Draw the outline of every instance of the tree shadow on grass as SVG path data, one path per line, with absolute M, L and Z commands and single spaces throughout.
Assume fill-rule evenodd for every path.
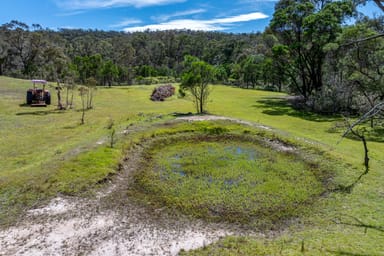
M 63 129 L 70 130 L 75 129 L 80 126 L 82 125 L 80 124 L 74 124 L 76 125 L 72 125 L 64 126 Z
M 17 116 L 31 115 L 40 116 L 44 116 L 52 114 L 61 114 L 65 113 L 65 111 L 59 110 L 37 110 L 39 111 L 23 112 L 16 113 Z
M 365 132 L 364 131 L 364 135 L 367 141 L 374 142 L 384 142 L 384 126 L 382 125 L 377 125 L 373 128 L 370 128 L 368 124 L 366 127 L 367 128 Z M 340 134 L 340 136 L 345 133 L 345 131 L 349 128 L 345 121 L 336 121 L 331 125 L 327 131 L 328 133 L 335 134 Z M 361 139 L 353 134 L 349 133 L 344 136 L 344 138 L 355 141 L 361 141 Z
M 132 90 L 132 87 L 128 86 L 130 85 L 125 85 L 123 86 L 117 86 L 113 87 L 114 89 L 123 90 Z
M 375 127 L 374 129 L 367 134 L 368 135 L 367 138 L 368 141 L 383 142 L 384 142 L 384 127 Z
M 336 251 L 331 250 L 327 250 L 327 252 L 334 254 L 332 255 L 341 256 L 376 256 L 378 255 L 370 254 L 364 254 L 349 252 L 340 250 Z
M 304 119 L 304 120 L 316 122 L 330 122 L 335 121 L 341 118 L 338 116 L 327 115 L 323 115 L 307 111 L 303 109 L 295 109 L 294 106 L 295 100 L 288 97 L 264 97 L 260 100 L 258 100 L 256 104 L 251 107 L 264 109 L 262 111 L 263 115 L 264 114 L 276 116 L 283 116 L 285 115 Z
M 193 116 L 193 113 L 191 112 L 184 113 L 180 112 L 175 112 L 171 114 L 174 115 L 172 116 L 178 117 Z
M 364 134 L 368 142 L 377 142 L 381 143 L 384 142 L 384 128 L 375 128 L 373 129 L 368 131 Z M 345 138 L 356 141 L 361 141 L 361 139 L 356 136 L 355 136 L 352 134 L 347 134 L 345 137 Z M 347 129 L 344 129 L 344 130 L 339 133 L 342 134 Z

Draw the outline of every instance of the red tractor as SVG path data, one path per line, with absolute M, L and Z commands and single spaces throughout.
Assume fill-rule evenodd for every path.
M 33 88 L 28 90 L 26 98 L 27 104 L 33 107 L 46 107 L 46 106 L 51 104 L 51 96 L 49 91 L 44 89 L 47 83 L 47 81 L 43 80 L 32 80 L 33 86 Z M 42 88 L 37 88 L 36 86 L 38 85 L 42 85 Z

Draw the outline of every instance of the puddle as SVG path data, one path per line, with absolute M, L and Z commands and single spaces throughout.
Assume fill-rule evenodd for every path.
M 235 161 L 240 160 L 247 160 L 251 165 L 256 160 L 261 157 L 262 157 L 262 153 L 255 148 L 244 146 L 226 146 L 221 150 L 214 147 L 208 146 L 204 146 L 203 152 L 198 153 L 204 156 L 212 156 L 213 160 L 224 164 L 228 162 L 228 164 Z M 183 156 L 178 153 L 167 157 L 169 165 L 169 169 L 166 167 L 160 165 L 159 169 L 161 170 L 161 176 L 163 179 L 167 179 L 169 175 L 168 170 L 172 173 L 183 177 L 187 176 L 187 171 L 189 163 L 184 163 L 184 159 L 193 159 L 194 165 L 198 165 L 201 163 L 197 160 L 193 158 L 197 156 L 194 156 L 195 152 L 191 151 L 192 152 L 184 152 Z

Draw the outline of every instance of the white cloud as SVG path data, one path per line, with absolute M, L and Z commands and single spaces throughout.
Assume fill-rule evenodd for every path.
M 224 18 L 208 20 L 202 20 L 182 19 L 159 23 L 160 24 L 153 24 L 144 26 L 130 27 L 124 29 L 125 32 L 133 32 L 150 30 L 154 31 L 159 30 L 174 30 L 172 29 L 181 30 L 185 29 L 189 30 L 212 31 L 216 31 L 225 30 L 235 23 L 252 21 L 260 19 L 268 18 L 268 16 L 262 13 L 258 12 L 246 14 Z
M 71 30 L 80 29 L 78 27 L 70 26 L 62 26 L 58 28 L 55 29 L 66 29 Z
M 129 6 L 133 6 L 138 8 L 143 7 L 149 6 L 164 5 L 174 3 L 179 3 L 187 1 L 185 0 L 71 0 L 67 1 L 61 0 L 56 0 L 58 5 L 63 8 L 75 10 L 84 9 L 93 9 L 113 7 Z
M 180 17 L 185 16 L 186 16 L 203 13 L 207 11 L 204 9 L 191 9 L 193 10 L 189 10 L 178 12 L 172 13 L 172 14 L 156 16 L 152 16 L 151 19 L 156 21 L 159 22 L 165 22 L 172 18 Z
M 72 16 L 74 16 L 79 15 L 84 13 L 84 11 L 72 11 L 74 12 L 70 12 L 60 13 L 55 16 L 61 17 Z
M 125 27 L 131 25 L 139 24 L 143 22 L 142 21 L 138 19 L 132 18 L 130 19 L 126 19 L 118 23 L 111 25 L 109 26 L 112 28 L 118 28 Z
M 253 12 L 255 13 L 244 14 L 236 16 L 234 16 L 226 18 L 215 19 L 209 22 L 216 23 L 232 23 L 243 22 L 261 19 L 268 18 L 268 16 L 260 12 Z
M 134 32 L 150 30 L 152 31 L 163 30 L 182 30 L 184 29 L 193 30 L 210 31 L 223 30 L 224 28 L 217 26 L 213 24 L 209 24 L 204 21 L 198 20 L 185 19 L 181 20 L 176 20 L 164 23 L 148 25 L 144 26 L 136 27 L 125 28 L 124 31 L 127 32 Z

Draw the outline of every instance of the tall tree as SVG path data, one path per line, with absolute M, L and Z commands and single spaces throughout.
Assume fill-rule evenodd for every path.
M 6 62 L 8 57 L 8 52 L 9 46 L 5 40 L 3 38 L 5 37 L 0 36 L 0 76 L 3 75 L 5 67 Z
M 287 83 L 289 77 L 295 78 L 294 72 L 291 67 L 288 46 L 277 44 L 272 47 L 271 57 L 265 61 L 264 71 L 264 75 L 270 80 L 272 84 L 276 86 L 279 92 L 281 92 L 283 85 Z M 269 68 L 269 70 L 266 69 Z
M 345 0 L 341 1 L 321 0 L 280 0 L 276 5 L 274 15 L 270 25 L 272 30 L 277 34 L 283 44 L 288 47 L 289 54 L 293 61 L 292 63 L 295 70 L 296 76 L 291 78 L 292 82 L 296 91 L 306 99 L 310 97 L 314 91 L 320 91 L 323 86 L 323 66 L 326 55 L 324 48 L 327 44 L 335 41 L 339 32 L 341 32 L 341 25 L 345 17 L 352 15 L 353 9 L 353 5 L 351 1 Z
M 81 83 L 85 84 L 87 79 L 91 77 L 95 78 L 95 79 L 99 77 L 99 74 L 102 67 L 103 61 L 102 57 L 99 53 L 95 55 L 89 56 L 76 56 L 74 60 L 74 66 L 79 74 L 79 78 Z
M 214 67 L 207 63 L 198 59 L 198 58 L 191 56 L 186 56 L 184 61 L 185 69 L 182 78 L 181 89 L 190 92 L 193 98 L 197 113 L 204 113 L 208 98 L 211 90 L 208 84 L 213 81 L 214 76 L 215 72 Z
M 384 12 L 384 0 L 373 0 L 373 1 L 381 10 L 382 11 Z M 357 4 L 363 4 L 365 5 L 369 0 L 355 0 Z
M 35 74 L 38 69 L 38 63 L 42 53 L 45 49 L 47 45 L 47 41 L 45 40 L 41 26 L 36 24 L 32 24 L 32 31 L 27 24 L 14 20 L 9 23 L 3 25 L 1 30 L 4 30 L 5 40 L 9 46 L 8 51 L 8 56 L 10 59 L 10 66 L 11 64 L 15 70 L 20 70 L 22 75 L 26 77 L 30 77 Z
M 111 87 L 114 80 L 118 77 L 119 71 L 116 65 L 111 61 L 108 61 L 104 62 L 102 67 L 101 70 L 101 74 L 103 78 L 103 83 L 104 85 L 108 84 L 109 87 Z
M 384 101 L 384 37 L 375 37 L 380 34 L 368 27 L 365 23 L 346 28 L 340 38 L 342 57 L 339 61 L 340 69 L 342 69 L 346 78 L 350 85 L 355 87 L 360 95 L 366 99 L 360 101 L 360 108 L 361 112 L 365 112 L 372 108 L 381 101 Z
M 241 62 L 241 64 L 243 80 L 247 87 L 248 89 L 249 83 L 254 89 L 261 76 L 262 68 L 262 64 L 264 59 L 264 55 L 253 55 L 249 56 Z

